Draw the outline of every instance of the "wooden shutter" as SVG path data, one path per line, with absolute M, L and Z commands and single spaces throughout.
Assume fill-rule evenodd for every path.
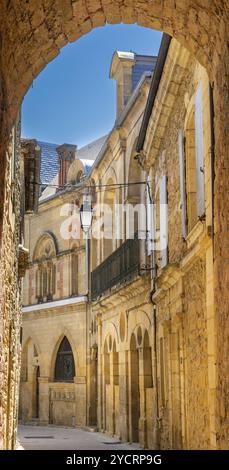
M 182 222 L 182 234 L 183 238 L 185 238 L 187 234 L 187 215 L 186 194 L 186 176 L 185 161 L 184 138 L 184 134 L 182 129 L 180 129 L 178 137 L 179 155 L 180 178 L 180 196 L 181 200 Z
M 196 158 L 196 180 L 197 202 L 197 213 L 198 217 L 204 216 L 205 210 L 204 185 L 204 160 L 203 137 L 203 127 L 202 94 L 202 88 L 200 83 L 196 91 L 195 100 L 195 136 Z
M 167 176 L 163 175 L 160 182 L 160 249 L 161 267 L 163 267 L 167 265 L 168 261 L 168 223 L 167 192 Z

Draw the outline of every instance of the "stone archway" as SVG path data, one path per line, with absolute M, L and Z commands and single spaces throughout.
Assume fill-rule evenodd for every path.
M 14 282 L 11 275 L 13 263 L 12 252 L 16 255 L 12 230 L 9 221 L 9 196 L 6 185 L 9 173 L 7 152 L 10 130 L 18 112 L 21 101 L 32 81 L 40 72 L 48 62 L 55 58 L 63 46 L 85 34 L 93 28 L 109 23 L 138 23 L 139 25 L 161 30 L 170 34 L 188 48 L 208 71 L 213 90 L 215 116 L 214 123 L 215 145 L 215 169 L 214 214 L 215 230 L 214 249 L 215 299 L 217 318 L 217 387 L 217 444 L 219 448 L 228 448 L 227 436 L 228 434 L 227 411 L 229 407 L 228 391 L 229 387 L 228 352 L 227 348 L 229 331 L 228 318 L 228 254 L 229 250 L 228 241 L 229 218 L 228 205 L 228 133 L 229 76 L 228 26 L 229 4 L 223 0 L 163 0 L 98 0 L 67 0 L 63 2 L 56 0 L 46 0 L 42 3 L 35 0 L 16 0 L 12 2 L 2 2 L 0 9 L 1 20 L 0 33 L 0 161 L 0 223 L 1 257 L 4 261 L 1 265 L 1 309 L 3 317 L 8 318 L 7 298 L 12 291 Z M 3 363 L 3 374 L 1 378 L 5 395 L 7 364 Z M 4 336 L 3 322 L 1 318 L 1 328 Z M 8 279 L 8 283 L 3 284 L 2 279 Z M 4 231 L 1 229 L 4 222 Z

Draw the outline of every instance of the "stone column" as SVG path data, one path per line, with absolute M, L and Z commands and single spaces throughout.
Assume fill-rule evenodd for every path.
M 112 405 L 112 406 L 110 410 L 111 428 L 112 435 L 116 434 L 115 433 L 115 396 L 114 377 L 114 353 L 113 351 L 109 354 L 110 360 L 110 394 L 111 394 L 110 398 L 110 402 Z
M 39 419 L 40 423 L 44 424 L 48 424 L 49 422 L 49 378 L 47 377 L 39 377 Z
M 140 404 L 140 409 L 139 430 L 139 441 L 144 449 L 147 445 L 147 429 L 146 408 L 146 398 L 145 394 L 144 377 L 144 352 L 143 347 L 139 348 L 139 382 Z
M 129 441 L 129 399 L 128 395 L 129 393 L 128 372 L 128 351 L 119 351 L 119 428 L 120 438 L 124 441 Z
M 103 369 L 103 365 L 102 344 L 102 324 L 101 319 L 98 314 L 97 318 L 98 324 L 98 385 L 97 383 L 98 389 L 98 396 L 97 421 L 98 427 L 101 431 L 103 428 L 103 415 L 102 404 L 103 396 L 102 392 L 103 388 L 103 377 L 102 373 Z

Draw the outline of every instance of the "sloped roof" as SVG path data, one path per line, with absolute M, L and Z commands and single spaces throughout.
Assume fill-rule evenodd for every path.
M 94 161 L 95 160 L 105 141 L 107 137 L 107 135 L 104 136 L 84 146 L 77 151 L 77 157 L 82 160 L 90 160 Z
M 53 180 L 53 179 L 57 174 L 59 170 L 59 161 L 58 157 L 57 148 L 59 144 L 50 143 L 46 142 L 38 141 L 38 145 L 40 146 L 41 150 L 41 163 L 40 178 L 41 182 L 44 187 Z M 85 168 L 86 175 L 90 170 L 93 163 L 100 151 L 104 142 L 105 142 L 107 136 L 104 136 L 84 146 L 77 151 L 77 156 L 82 162 Z
M 50 182 L 55 176 L 58 172 L 59 168 L 58 154 L 56 149 L 58 146 L 58 144 L 50 143 L 39 141 L 38 142 L 39 147 L 40 145 L 41 151 L 41 161 L 40 178 L 41 182 L 44 186 Z

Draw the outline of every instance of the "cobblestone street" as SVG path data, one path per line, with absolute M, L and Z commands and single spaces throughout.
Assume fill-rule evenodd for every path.
M 93 432 L 79 428 L 69 428 L 50 426 L 38 426 L 20 425 L 18 431 L 18 439 L 20 446 L 26 450 L 136 450 L 141 448 L 136 444 L 121 443 L 117 438 L 113 438 L 105 434 L 97 432 Z

